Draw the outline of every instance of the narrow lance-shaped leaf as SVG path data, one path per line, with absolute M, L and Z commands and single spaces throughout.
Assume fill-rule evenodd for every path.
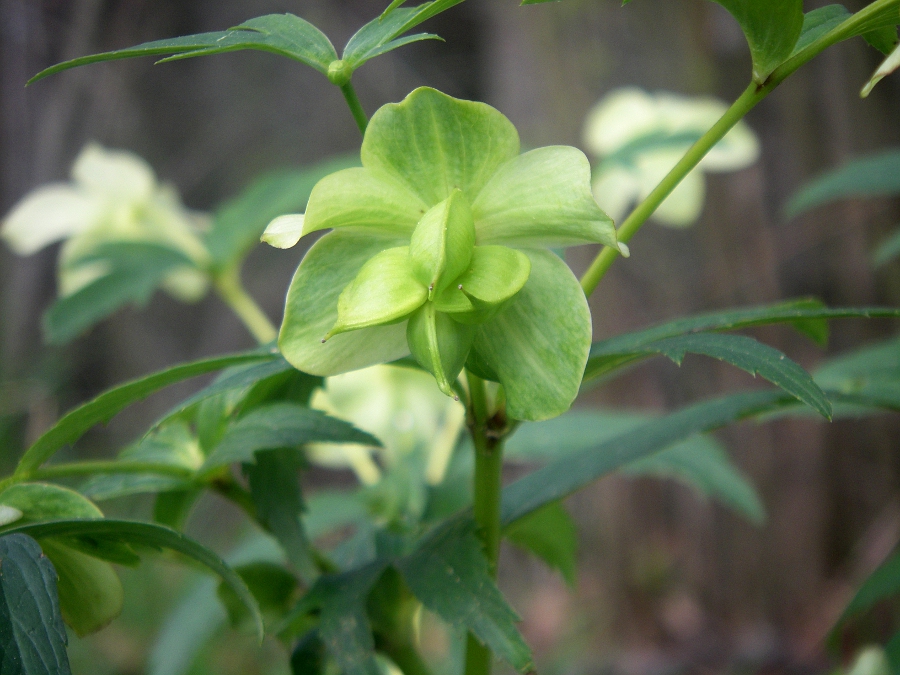
M 61 520 L 21 525 L 8 530 L 7 534 L 26 534 L 34 538 L 53 537 L 77 537 L 84 536 L 146 547 L 167 548 L 182 554 L 204 565 L 221 577 L 242 601 L 252 616 L 259 639 L 263 637 L 263 623 L 256 601 L 238 575 L 214 553 L 179 532 L 154 524 L 134 521 L 107 519 L 77 520 Z
M 246 49 L 253 49 L 271 52 L 301 61 L 325 74 L 331 62 L 337 59 L 337 54 L 327 37 L 313 25 L 291 14 L 273 14 L 252 19 L 237 27 L 226 31 L 212 32 L 149 42 L 125 49 L 82 57 L 67 61 L 43 70 L 32 78 L 29 83 L 70 68 L 93 63 L 134 57 L 174 55 L 165 60 L 224 53 Z
M 91 401 L 69 412 L 29 447 L 16 469 L 16 475 L 26 475 L 38 468 L 58 450 L 68 444 L 73 443 L 94 425 L 107 422 L 124 408 L 171 384 L 203 374 L 237 365 L 274 360 L 278 358 L 277 353 L 258 350 L 212 358 L 174 366 L 151 375 L 114 387 Z

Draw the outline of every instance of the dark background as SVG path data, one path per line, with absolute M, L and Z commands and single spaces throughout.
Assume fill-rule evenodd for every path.
M 769 512 L 769 523 L 759 530 L 676 484 L 618 478 L 606 480 L 571 500 L 582 534 L 580 586 L 573 592 L 540 565 L 511 550 L 504 555 L 501 583 L 524 618 L 524 629 L 547 673 L 824 672 L 823 636 L 857 584 L 900 539 L 900 424 L 887 416 L 864 422 L 789 421 L 732 429 L 719 435 L 758 487 Z M 197 209 L 210 209 L 268 168 L 302 165 L 358 147 L 359 135 L 338 90 L 310 68 L 269 54 L 245 52 L 155 66 L 149 58 L 78 68 L 25 88 L 28 77 L 59 60 L 170 36 L 228 28 L 256 15 L 290 11 L 316 23 L 338 47 L 386 4 L 379 0 L 0 0 L 0 214 L 42 182 L 64 179 L 77 152 L 89 140 L 139 153 Z M 701 222 L 685 232 L 649 225 L 632 241 L 632 259 L 618 262 L 592 299 L 596 336 L 607 336 L 687 313 L 810 295 L 837 306 L 900 303 L 900 265 L 871 270 L 870 250 L 900 219 L 896 200 L 848 201 L 790 221 L 781 212 L 788 197 L 810 177 L 856 156 L 900 142 L 900 79 L 893 75 L 864 102 L 857 95 L 880 56 L 858 40 L 833 48 L 791 78 L 747 118 L 762 140 L 763 158 L 750 170 L 708 178 L 709 196 Z M 368 113 L 422 84 L 495 105 L 517 125 L 525 145 L 580 144 L 584 114 L 605 92 L 624 84 L 732 99 L 743 90 L 750 68 L 746 47 L 736 23 L 717 5 L 701 0 L 637 0 L 622 9 L 615 0 L 578 0 L 521 9 L 514 0 L 469 0 L 424 26 L 447 40 L 409 46 L 364 65 L 353 80 Z M 40 316 L 54 296 L 55 248 L 25 259 L 0 251 L 0 465 L 11 467 L 23 442 L 32 439 L 62 411 L 115 383 L 181 360 L 248 347 L 252 338 L 215 297 L 190 307 L 158 295 L 145 310 L 125 310 L 66 348 L 47 348 L 41 343 Z M 634 371 L 580 402 L 665 411 L 712 394 L 754 385 L 748 375 L 697 357 L 680 368 L 659 360 Z M 897 331 L 896 322 L 836 323 L 827 353 L 781 327 L 754 332 L 810 369 L 829 355 Z M 244 281 L 274 321 L 279 321 L 284 293 L 300 253 L 259 248 L 248 261 Z M 115 625 L 87 643 L 112 672 L 141 672 L 143 643 Z M 108 431 L 91 436 L 84 453 L 106 454 L 132 438 L 136 427 L 167 406 L 160 401 L 124 414 Z M 216 543 L 217 504 L 200 508 L 191 527 L 199 536 Z M 569 252 L 572 267 L 581 272 L 595 252 L 587 249 Z M 806 10 L 828 3 L 806 1 Z M 866 3 L 848 0 L 850 10 Z

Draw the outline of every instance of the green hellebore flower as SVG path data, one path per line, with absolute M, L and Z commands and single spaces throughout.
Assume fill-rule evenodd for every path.
M 504 384 L 510 416 L 535 421 L 565 412 L 578 392 L 591 341 L 591 318 L 583 291 L 567 265 L 548 249 L 595 242 L 627 251 L 616 240 L 615 227 L 592 198 L 589 160 L 576 148 L 555 146 L 519 154 L 519 137 L 511 121 L 487 104 L 458 100 L 429 88 L 419 88 L 400 103 L 383 106 L 370 120 L 361 149 L 362 167 L 339 171 L 321 180 L 313 189 L 305 216 L 285 216 L 272 222 L 263 239 L 282 247 L 293 245 L 305 234 L 332 228 L 305 255 L 290 286 L 279 342 L 282 353 L 297 368 L 318 375 L 333 375 L 404 357 L 411 352 L 448 396 L 464 364 L 477 374 Z

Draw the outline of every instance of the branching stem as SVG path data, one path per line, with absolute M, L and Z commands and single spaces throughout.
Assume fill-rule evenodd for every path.
M 368 118 L 354 89 L 352 83 L 348 82 L 340 87 L 346 101 L 361 133 L 364 136 L 368 122 Z
M 253 298 L 247 292 L 240 281 L 240 268 L 235 268 L 223 272 L 215 276 L 214 281 L 215 288 L 221 298 L 235 313 L 255 339 L 261 344 L 267 344 L 276 339 L 278 331 Z

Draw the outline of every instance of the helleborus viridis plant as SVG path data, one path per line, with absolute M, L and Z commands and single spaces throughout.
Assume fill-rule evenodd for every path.
M 151 167 L 140 157 L 130 152 L 106 149 L 96 144 L 89 144 L 80 152 L 71 170 L 71 183 L 50 183 L 33 191 L 17 203 L 3 221 L 0 234 L 13 251 L 20 255 L 30 255 L 57 241 L 65 241 L 58 259 L 59 296 L 69 296 L 109 272 L 107 262 L 92 255 L 104 245 L 117 242 L 136 242 L 160 244 L 179 252 L 195 264 L 175 267 L 165 277 L 161 286 L 176 298 L 187 302 L 199 300 L 206 294 L 209 276 L 203 271 L 210 257 L 200 237 L 206 217 L 185 209 L 173 187 L 159 183 Z
M 601 160 L 594 171 L 593 192 L 598 202 L 611 217 L 618 221 L 625 216 L 632 205 L 646 197 L 677 163 L 688 149 L 722 117 L 729 106 L 713 97 L 688 97 L 666 92 L 651 94 L 633 86 L 609 92 L 590 112 L 585 125 L 584 138 L 585 148 Z M 746 122 L 740 121 L 706 155 L 695 170 L 688 174 L 659 207 L 653 217 L 661 224 L 673 227 L 687 227 L 699 218 L 705 199 L 704 172 L 728 172 L 740 170 L 753 164 L 759 156 L 759 142 Z
M 441 390 L 449 396 L 463 367 L 504 386 L 511 418 L 533 420 L 554 417 L 568 409 L 578 392 L 591 341 L 591 317 L 584 293 L 572 271 L 551 249 L 594 242 L 620 249 L 613 224 L 591 196 L 589 161 L 577 148 L 558 146 L 541 148 L 521 154 L 517 130 L 507 118 L 487 104 L 458 100 L 430 88 L 419 88 L 398 104 L 388 104 L 375 113 L 366 130 L 361 151 L 362 166 L 328 175 L 313 188 L 305 216 L 286 216 L 272 222 L 265 240 L 287 247 L 309 233 L 330 229 L 304 256 L 289 289 L 279 345 L 284 357 L 301 371 L 328 376 L 399 359 L 411 353 L 421 366 L 433 374 Z

